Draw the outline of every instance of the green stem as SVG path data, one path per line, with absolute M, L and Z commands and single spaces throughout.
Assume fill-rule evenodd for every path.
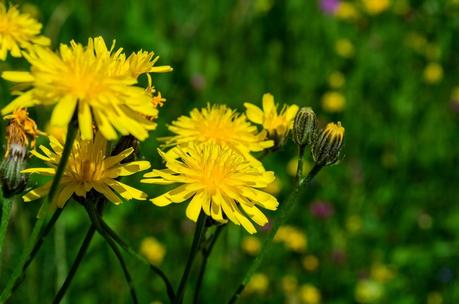
M 108 225 L 100 215 L 99 217 L 99 222 L 101 223 L 102 227 L 111 237 L 116 243 L 135 258 L 141 262 L 149 266 L 151 270 L 159 276 L 163 281 L 165 285 L 168 296 L 171 303 L 175 300 L 175 293 L 171 283 L 167 277 L 162 270 L 149 262 L 142 256 L 140 255 L 118 235 Z
M 93 223 L 88 230 L 86 234 L 82 244 L 73 263 L 69 272 L 63 284 L 56 295 L 53 301 L 53 304 L 60 303 L 68 289 L 85 255 L 94 236 L 96 229 Z
M 293 192 L 290 194 L 285 203 L 281 204 L 279 210 L 279 215 L 273 222 L 272 226 L 263 242 L 262 247 L 260 253 L 253 262 L 249 269 L 247 271 L 241 283 L 233 294 L 229 302 L 227 303 L 235 303 L 238 299 L 247 284 L 252 276 L 259 267 L 265 256 L 272 246 L 273 240 L 277 232 L 280 227 L 286 220 L 292 208 L 296 204 L 301 193 L 302 187 L 305 182 L 309 183 L 320 170 L 323 167 L 315 165 L 311 170 L 306 178 L 302 178 L 301 176 L 297 176 L 297 183 Z M 298 161 L 298 166 L 302 166 L 302 162 Z M 301 170 L 296 171 L 301 173 Z
M 23 267 L 27 260 L 41 234 L 42 229 L 47 219 L 47 214 L 49 210 L 49 207 L 53 202 L 57 192 L 60 181 L 62 177 L 69 157 L 72 149 L 74 140 L 78 129 L 78 125 L 76 117 L 74 117 L 68 126 L 67 134 L 65 143 L 61 158 L 59 163 L 52 183 L 47 198 L 43 203 L 40 209 L 45 212 L 36 221 L 30 237 L 22 254 L 19 262 L 16 266 L 5 287 L 0 295 L 0 303 L 6 302 L 12 294 L 12 291 L 19 276 L 21 275 Z
M 203 248 L 201 251 L 203 258 L 199 272 L 197 282 L 196 284 L 194 297 L 193 302 L 195 304 L 199 303 L 200 292 L 205 272 L 208 260 L 208 259 L 217 240 L 221 232 L 226 225 L 219 225 L 213 235 L 209 245 L 207 248 Z
M 63 210 L 63 208 L 57 208 L 52 217 L 48 223 L 45 227 L 39 238 L 36 242 L 29 256 L 23 265 L 21 274 L 17 281 L 16 281 L 12 291 L 12 293 L 14 293 L 23 281 L 25 279 L 25 275 L 26 271 L 35 257 L 39 251 L 43 243 L 47 236 L 51 231 L 61 214 Z
M 204 229 L 205 228 L 206 216 L 204 212 L 201 212 L 198 218 L 193 239 L 192 246 L 188 258 L 184 272 L 182 276 L 178 287 L 174 304 L 178 304 L 182 303 L 188 279 L 195 257 L 199 250 L 200 245 Z
M 14 197 L 13 198 L 13 199 L 4 198 L 2 205 L 2 212 L 0 228 L 0 256 L 1 258 L 2 254 L 4 240 L 6 236 L 8 225 Z
M 134 304 L 138 303 L 137 297 L 134 285 L 132 281 L 131 277 L 126 264 L 123 257 L 116 244 L 110 236 L 104 229 L 102 225 L 99 220 L 96 209 L 94 204 L 90 202 L 85 205 L 91 220 L 95 227 L 98 233 L 104 238 L 111 248 L 113 252 L 117 258 L 120 265 L 123 271 L 126 281 L 128 285 L 132 301 Z

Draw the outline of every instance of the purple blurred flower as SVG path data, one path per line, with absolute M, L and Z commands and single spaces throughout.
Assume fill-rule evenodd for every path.
M 329 203 L 324 201 L 316 201 L 311 204 L 309 209 L 312 216 L 321 219 L 326 219 L 334 215 L 334 210 L 333 206 Z
M 327 14 L 334 14 L 338 8 L 339 4 L 340 4 L 340 0 L 320 0 L 320 6 L 323 12 Z

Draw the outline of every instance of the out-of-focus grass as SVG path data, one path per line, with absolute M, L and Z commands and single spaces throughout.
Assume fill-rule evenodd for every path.
M 159 127 L 141 147 L 142 155 L 156 167 L 162 166 L 156 154 L 157 138 L 168 134 L 165 125 L 195 107 L 201 107 L 209 103 L 225 103 L 242 111 L 245 100 L 260 104 L 262 93 L 272 92 L 277 101 L 314 107 L 322 121 L 341 120 L 346 129 L 345 157 L 339 165 L 323 170 L 310 190 L 301 201 L 289 223 L 307 238 L 307 249 L 295 252 L 279 242 L 264 262 L 259 275 L 242 299 L 246 303 L 313 302 L 319 292 L 324 303 L 378 302 L 389 303 L 456 303 L 459 299 L 457 284 L 459 215 L 458 198 L 459 147 L 457 139 L 459 118 L 459 92 L 453 93 L 458 84 L 459 8 L 457 1 L 420 1 L 396 0 L 380 14 L 371 16 L 360 1 L 346 1 L 356 6 L 359 18 L 346 20 L 321 12 L 318 2 L 301 0 L 209 1 L 107 1 L 46 0 L 19 3 L 34 8 L 55 45 L 73 39 L 84 42 L 90 37 L 101 35 L 130 51 L 141 49 L 154 50 L 161 56 L 160 63 L 173 65 L 174 73 L 157 75 L 153 81 L 168 101 L 160 111 Z M 132 202 L 119 206 L 107 207 L 106 218 L 116 230 L 138 248 L 145 237 L 153 236 L 165 246 L 166 254 L 161 266 L 177 285 L 190 246 L 193 226 L 185 217 L 185 205 L 158 208 L 147 202 Z M 89 222 L 80 206 L 70 203 L 61 220 L 58 233 L 65 233 L 65 242 L 48 239 L 38 259 L 32 266 L 23 285 L 14 298 L 14 303 L 49 303 L 56 291 L 58 262 L 72 262 Z M 126 303 L 129 299 L 122 274 L 113 256 L 101 238 L 97 237 L 69 290 L 68 303 Z M 240 247 L 248 234 L 237 227 L 229 225 L 210 260 L 202 294 L 202 303 L 227 300 L 252 258 Z M 0 280 L 3 284 L 29 233 L 38 203 L 16 205 L 7 241 Z M 128 260 L 142 303 L 167 300 L 161 282 L 135 261 Z M 291 189 L 292 178 L 287 172 L 287 162 L 294 157 L 296 150 L 291 143 L 280 151 L 266 158 L 265 165 L 279 176 L 281 201 Z M 311 210 L 311 202 L 326 202 L 335 211 L 326 219 L 317 218 Z M 30 109 L 43 130 L 48 116 L 47 109 Z M 26 67 L 22 60 L 10 60 L 0 65 L 1 70 Z M 3 105 L 9 101 L 8 85 L 3 80 L 0 86 Z M 152 196 L 165 189 L 142 185 Z M 43 183 L 35 177 L 30 183 Z M 194 281 L 192 277 L 189 292 L 193 289 Z

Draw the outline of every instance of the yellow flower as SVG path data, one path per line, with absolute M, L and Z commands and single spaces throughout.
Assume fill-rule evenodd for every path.
M 321 302 L 321 295 L 319 290 L 314 286 L 310 284 L 305 284 L 301 286 L 299 293 L 300 293 L 300 297 L 301 303 L 308 304 L 317 304 Z
M 337 71 L 336 71 L 332 73 L 331 73 L 328 78 L 328 82 L 331 88 L 335 89 L 339 89 L 343 87 L 344 86 L 346 81 L 345 77 L 341 72 Z
M 267 192 L 275 196 L 280 192 L 282 188 L 282 184 L 280 180 L 277 177 L 273 182 L 268 185 L 267 187 L 263 188 L 263 191 Z
M 362 0 L 365 8 L 367 12 L 371 15 L 376 15 L 381 13 L 388 9 L 390 5 L 390 0 Z
M 427 304 L 440 304 L 444 303 L 443 297 L 441 293 L 439 292 L 435 292 L 429 292 L 427 295 Z
M 266 292 L 269 286 L 269 280 L 267 276 L 265 274 L 261 273 L 255 273 L 251 278 L 245 289 L 245 293 L 249 294 L 254 293 L 262 294 Z
M 19 107 L 27 107 L 40 104 L 45 105 L 56 104 L 51 117 L 50 126 L 66 126 L 76 111 L 78 112 L 78 119 L 82 140 L 92 139 L 93 133 L 92 127 L 94 122 L 107 140 L 115 139 L 117 135 L 115 129 L 123 135 L 131 134 L 140 140 L 144 140 L 149 136 L 147 131 L 155 128 L 156 124 L 144 116 L 157 116 L 157 110 L 151 101 L 151 97 L 145 89 L 137 86 L 137 79 L 141 74 L 155 72 L 164 72 L 172 70 L 169 66 L 159 67 L 153 67 L 157 59 L 153 53 L 141 52 L 135 53 L 127 58 L 120 48 L 113 53 L 114 43 L 109 50 L 102 37 L 89 38 L 87 47 L 72 41 L 69 46 L 61 43 L 59 52 L 55 53 L 48 49 L 40 47 L 34 47 L 25 57 L 31 65 L 30 72 L 7 71 L 2 73 L 3 78 L 20 84 L 24 87 L 30 87 L 2 110 L 2 114 L 9 113 Z
M 151 263 L 155 265 L 157 265 L 161 264 L 166 254 L 166 250 L 165 248 L 156 238 L 152 237 L 146 237 L 146 238 L 142 240 L 140 248 L 140 253 L 147 258 L 147 260 Z
M 303 258 L 303 267 L 308 271 L 314 271 L 318 268 L 319 264 L 319 261 L 317 257 L 313 255 L 308 255 Z
M 249 123 L 244 115 L 239 115 L 233 110 L 224 105 L 210 105 L 200 110 L 194 109 L 190 112 L 190 116 L 181 116 L 168 127 L 170 131 L 177 134 L 173 136 L 164 138 L 166 146 L 181 145 L 186 145 L 192 143 L 202 143 L 211 142 L 219 145 L 228 147 L 238 152 L 248 159 L 256 161 L 254 157 L 250 155 L 250 152 L 261 151 L 272 146 L 273 142 L 270 140 L 266 140 L 266 135 L 264 132 L 258 133 L 257 128 Z
M 371 268 L 371 274 L 372 278 L 379 282 L 384 283 L 390 281 L 394 276 L 394 272 L 392 269 L 385 265 L 381 264 L 374 264 Z
M 50 42 L 49 38 L 39 35 L 41 30 L 42 25 L 29 15 L 20 13 L 16 6 L 12 6 L 7 9 L 3 3 L 0 3 L 0 60 L 6 60 L 8 50 L 13 57 L 22 57 L 22 50 L 29 50 L 34 45 L 48 46 Z
M 355 291 L 355 298 L 358 303 L 379 303 L 383 295 L 384 291 L 383 286 L 379 283 L 373 280 L 366 279 L 360 280 L 357 284 Z
M 281 282 L 283 292 L 287 295 L 289 295 L 293 293 L 297 290 L 298 286 L 298 284 L 297 280 L 294 276 L 290 275 L 286 275 L 282 277 Z
M 192 198 L 186 210 L 187 217 L 196 222 L 201 210 L 218 222 L 226 223 L 226 218 L 238 225 L 242 225 L 250 234 L 255 233 L 256 229 L 246 217 L 249 217 L 260 226 L 264 226 L 268 221 L 267 217 L 256 207 L 260 206 L 270 210 L 276 210 L 278 205 L 277 199 L 273 196 L 258 189 L 265 187 L 275 179 L 273 172 L 264 170 L 261 166 L 256 166 L 228 147 L 216 145 L 215 143 L 207 143 L 203 144 L 190 144 L 186 147 L 177 147 L 176 152 L 177 158 L 168 155 L 159 150 L 159 154 L 165 160 L 167 169 L 161 170 L 154 170 L 150 173 L 145 174 L 142 182 L 156 184 L 183 184 L 176 188 L 151 200 L 155 205 L 164 206 L 174 203 L 180 203 Z
M 55 204 L 59 207 L 63 207 L 70 197 L 74 194 L 80 197 L 85 197 L 88 192 L 93 189 L 102 194 L 110 201 L 116 204 L 122 203 L 121 197 L 127 200 L 135 199 L 140 200 L 145 200 L 148 195 L 115 179 L 122 176 L 128 176 L 147 169 L 151 166 L 148 161 L 137 161 L 126 163 L 119 163 L 133 153 L 134 149 L 130 148 L 123 151 L 119 154 L 114 156 L 106 156 L 107 142 L 99 131 L 95 136 L 94 140 L 85 141 L 80 138 L 76 139 L 73 147 L 56 196 Z M 49 176 L 54 176 L 58 165 L 62 156 L 63 146 L 58 140 L 50 136 L 49 138 L 52 151 L 46 147 L 41 145 L 39 148 L 43 154 L 36 151 L 30 152 L 36 157 L 45 161 L 48 167 L 44 168 L 31 168 L 21 171 L 24 173 L 36 173 Z M 25 202 L 35 200 L 46 195 L 50 188 L 52 181 L 50 181 L 42 186 L 29 192 L 23 196 Z
M 339 39 L 335 42 L 335 50 L 338 55 L 344 58 L 351 58 L 354 54 L 355 51 L 352 43 L 349 39 L 343 38 Z
M 339 19 L 348 20 L 353 20 L 358 18 L 359 14 L 354 4 L 350 2 L 340 1 L 340 2 L 337 9 L 335 14 Z
M 276 144 L 282 144 L 288 133 L 293 127 L 294 118 L 299 108 L 297 105 L 283 106 L 279 113 L 277 111 L 277 106 L 274 101 L 274 97 L 269 93 L 265 93 L 262 100 L 263 105 L 263 109 L 260 108 L 250 103 L 244 103 L 246 110 L 246 114 L 249 120 L 256 124 L 260 124 L 268 132 L 269 138 L 275 139 Z
M 427 65 L 424 70 L 423 76 L 425 81 L 429 84 L 435 84 L 439 82 L 443 77 L 443 69 L 441 65 L 437 63 L 433 62 Z
M 241 245 L 243 250 L 249 255 L 250 255 L 254 256 L 258 254 L 261 248 L 261 244 L 258 238 L 253 236 L 248 236 L 244 238 Z
M 306 235 L 300 230 L 294 227 L 285 225 L 287 226 L 281 226 L 277 232 L 274 239 L 275 241 L 284 243 L 289 250 L 296 252 L 301 253 L 306 251 L 307 241 Z
M 362 229 L 362 219 L 357 215 L 350 215 L 346 220 L 346 227 L 348 231 L 352 233 L 356 233 Z
M 341 112 L 344 108 L 346 103 L 346 99 L 345 98 L 341 93 L 335 92 L 328 92 L 323 95 L 322 100 L 322 106 L 325 111 L 332 113 Z

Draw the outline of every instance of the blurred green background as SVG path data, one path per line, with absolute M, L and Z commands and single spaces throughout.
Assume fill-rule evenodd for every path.
M 173 73 L 154 75 L 154 83 L 168 101 L 160 111 L 159 127 L 141 147 L 142 154 L 157 168 L 162 166 L 156 152 L 157 138 L 169 134 L 165 125 L 193 108 L 212 103 L 224 103 L 243 111 L 243 102 L 261 103 L 262 93 L 273 92 L 277 102 L 313 107 L 324 125 L 328 121 L 341 121 L 346 129 L 345 157 L 339 165 L 324 169 L 304 196 L 279 239 L 241 299 L 241 303 L 458 303 L 459 209 L 459 125 L 459 0 L 357 0 L 353 1 L 273 0 L 167 0 L 163 1 L 39 0 L 26 2 L 17 1 L 23 10 L 35 15 L 44 24 L 44 33 L 52 38 L 54 46 L 74 39 L 85 44 L 88 37 L 101 36 L 130 52 L 140 49 L 153 50 L 161 57 L 159 63 L 173 65 Z M 185 218 L 185 204 L 159 208 L 145 201 L 106 207 L 106 220 L 137 249 L 148 252 L 177 286 L 191 243 L 193 224 Z M 52 235 L 29 270 L 25 281 L 11 303 L 49 303 L 65 276 L 89 224 L 82 207 L 70 202 Z M 202 293 L 202 303 L 227 302 L 257 251 L 263 232 L 251 238 L 239 227 L 229 224 L 210 259 Z M 68 293 L 66 303 L 128 303 L 130 299 L 119 265 L 105 243 L 97 235 Z M 0 287 L 4 284 L 29 235 L 39 203 L 15 204 L 1 267 Z M 277 173 L 280 181 L 270 188 L 282 201 L 291 190 L 295 148 L 291 142 L 280 151 L 265 158 L 265 167 Z M 168 302 L 162 283 L 143 266 L 126 255 L 142 303 Z M 0 70 L 28 68 L 22 59 L 10 59 L 0 64 Z M 43 130 L 49 114 L 43 109 L 30 109 Z M 0 81 L 2 105 L 10 100 L 7 81 Z M 164 192 L 165 187 L 143 188 L 152 195 Z M 193 271 L 187 296 L 191 296 L 196 275 Z M 30 187 L 44 181 L 33 177 Z

